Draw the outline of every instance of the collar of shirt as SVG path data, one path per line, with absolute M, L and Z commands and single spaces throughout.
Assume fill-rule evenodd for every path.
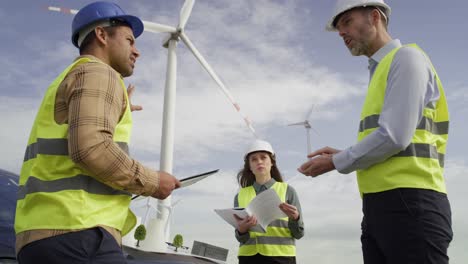
M 370 75 L 370 79 L 371 79 L 378 64 L 386 55 L 394 49 L 402 46 L 400 40 L 396 39 L 390 41 L 377 51 L 374 55 L 369 58 L 368 63 L 368 68 Z
M 76 58 L 75 57 L 75 61 L 82 58 L 86 58 L 97 61 L 104 63 L 102 60 L 97 57 L 96 57 L 92 55 L 88 54 L 86 55 L 81 55 Z
M 254 182 L 253 186 L 256 192 L 257 193 L 261 192 L 270 188 L 276 181 L 275 179 L 271 178 L 271 179 L 262 185 L 257 183 L 258 182 Z
M 369 63 L 370 67 L 373 63 L 378 63 L 390 52 L 394 49 L 402 46 L 402 45 L 399 39 L 394 39 L 385 44 L 385 45 L 372 55 L 370 59 L 369 57 Z

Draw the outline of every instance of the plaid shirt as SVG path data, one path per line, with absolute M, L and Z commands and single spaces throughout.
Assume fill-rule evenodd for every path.
M 58 88 L 55 103 L 55 121 L 59 124 L 69 124 L 68 141 L 69 156 L 73 161 L 86 170 L 92 173 L 96 179 L 116 189 L 127 191 L 134 194 L 148 196 L 157 192 L 159 185 L 159 176 L 156 171 L 146 167 L 126 154 L 113 140 L 114 129 L 126 110 L 127 102 L 120 81 L 121 75 L 107 64 L 93 62 L 80 64 L 70 71 Z M 18 253 L 21 248 L 27 244 L 37 240 L 79 230 L 48 230 L 31 230 L 19 233 L 16 238 L 16 249 Z M 110 227 L 102 226 L 114 236 L 119 244 L 121 244 L 121 235 L 119 231 Z M 85 55 L 90 59 L 99 60 L 95 56 Z

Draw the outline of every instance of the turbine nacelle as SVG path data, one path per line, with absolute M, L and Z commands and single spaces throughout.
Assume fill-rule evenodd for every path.
M 311 128 L 310 122 L 308 120 L 304 120 L 306 121 L 296 123 L 288 124 L 288 126 L 291 126 L 302 125 L 306 128 L 309 129 Z
M 168 35 L 164 38 L 162 42 L 162 46 L 165 48 L 169 48 L 169 43 L 171 40 L 175 40 L 177 43 L 180 39 L 180 33 L 175 32 L 177 33 L 172 33 Z
M 179 23 L 177 27 L 174 27 L 162 24 L 151 22 L 143 21 L 144 26 L 147 31 L 155 33 L 169 33 L 169 35 L 163 39 L 163 47 L 168 48 L 169 46 L 169 41 L 171 40 L 180 41 L 180 36 L 184 31 L 185 26 L 187 23 L 192 11 L 195 0 L 186 0 L 183 5 L 180 12 L 179 19 Z

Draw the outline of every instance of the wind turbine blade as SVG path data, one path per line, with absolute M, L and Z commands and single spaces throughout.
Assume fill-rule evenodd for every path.
M 314 103 L 311 108 L 308 112 L 305 118 L 305 120 L 308 120 L 314 109 L 315 105 Z
M 239 106 L 235 101 L 233 97 L 229 91 L 224 84 L 211 67 L 196 48 L 183 31 L 180 35 L 180 37 L 185 44 L 192 52 L 197 59 L 202 65 L 212 78 L 218 85 L 221 89 L 244 120 L 247 126 L 257 139 L 258 138 L 253 127 L 249 118 L 242 113 Z
M 178 30 L 174 27 L 162 24 L 152 22 L 148 21 L 142 21 L 144 25 L 144 30 L 149 32 L 158 33 L 174 33 Z M 74 14 L 78 13 L 79 10 L 75 9 L 71 9 L 62 7 L 48 6 L 47 8 L 49 11 L 65 13 L 74 15 Z
M 180 12 L 179 23 L 178 29 L 184 29 L 187 22 L 190 16 L 195 0 L 186 0 L 183 5 Z
M 147 206 L 143 219 L 142 217 L 142 221 L 141 224 L 142 222 L 145 226 L 147 223 L 147 222 L 150 212 L 151 207 L 148 203 Z
M 172 33 L 176 32 L 176 28 L 171 26 L 165 25 L 147 21 L 143 21 L 144 27 L 144 31 L 146 31 L 156 33 Z
M 286 180 L 287 183 L 289 183 L 295 180 L 296 178 L 297 180 L 297 177 L 301 175 L 297 174 Z
M 306 122 L 298 122 L 300 123 L 296 123 L 288 124 L 288 126 L 302 125 L 306 124 L 304 123 Z
M 310 128 L 318 135 L 319 135 L 318 131 L 312 127 Z
M 73 14 L 73 15 L 77 13 L 78 13 L 79 10 L 66 8 L 60 7 L 49 6 L 46 8 L 50 11 L 59 12 L 69 14 Z

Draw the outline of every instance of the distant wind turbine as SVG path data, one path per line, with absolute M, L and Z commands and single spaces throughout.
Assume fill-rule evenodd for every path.
M 174 208 L 183 199 L 181 198 L 169 205 L 159 202 L 156 204 L 157 199 L 148 199 L 144 197 L 139 197 L 133 201 L 133 208 L 144 208 L 146 212 L 140 223 L 146 227 L 148 236 L 145 240 L 140 242 L 140 246 L 139 249 L 149 251 L 154 251 L 155 245 L 159 245 L 162 241 L 164 243 L 164 247 L 167 247 L 166 243 L 170 240 L 161 241 L 162 236 L 158 235 L 168 229 L 172 222 Z M 154 221 L 150 220 L 150 214 L 155 214 L 160 216 L 165 214 L 166 209 L 168 212 L 167 217 L 167 221 L 163 224 L 159 221 Z M 132 237 L 134 236 L 130 233 L 131 237 L 124 240 L 124 244 L 128 246 L 134 246 Z M 139 202 L 144 202 L 144 204 L 140 205 Z
M 142 219 L 140 223 L 146 225 L 150 214 L 151 210 L 159 214 L 162 214 L 161 207 L 167 209 L 169 212 L 169 218 L 166 224 L 165 230 L 166 229 L 167 229 L 169 224 L 172 222 L 172 215 L 174 207 L 181 201 L 184 199 L 180 198 L 168 206 L 160 203 L 157 204 L 157 208 L 153 203 L 145 201 L 145 204 L 141 206 L 135 206 L 135 208 L 145 207 L 146 211 L 145 215 Z M 138 202 L 148 199 L 145 197 L 138 197 L 135 201 L 134 199 L 134 204 L 138 204 Z
M 314 132 L 318 134 L 318 133 L 311 125 L 309 119 L 314 109 L 315 105 L 314 103 L 309 111 L 305 117 L 305 120 L 300 122 L 289 124 L 287 125 L 290 126 L 304 126 L 304 127 L 306 130 L 307 148 L 307 154 L 311 153 L 311 138 L 310 131 L 311 129 L 315 131 Z

